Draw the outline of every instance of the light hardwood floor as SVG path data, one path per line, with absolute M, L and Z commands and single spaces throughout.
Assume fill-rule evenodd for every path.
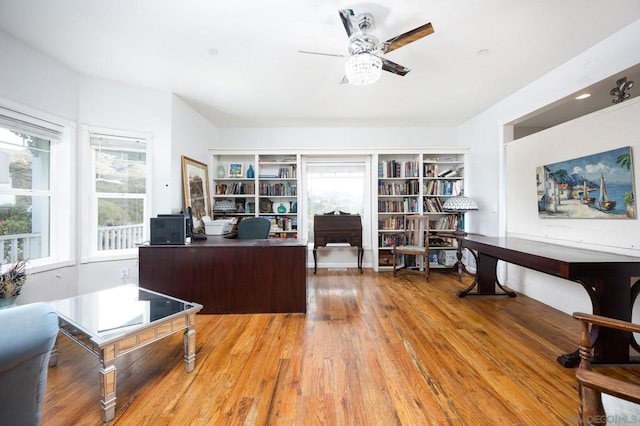
M 578 400 L 574 370 L 561 367 L 555 357 L 578 347 L 579 323 L 567 315 L 519 294 L 517 298 L 459 298 L 454 295 L 471 281 L 468 277 L 460 284 L 455 275 L 433 272 L 428 283 L 422 275 L 402 275 L 395 280 L 390 272 L 359 274 L 356 269 L 333 272 L 322 269 L 315 275 L 308 273 L 308 315 L 267 314 L 251 315 L 198 315 L 196 368 L 186 374 L 182 360 L 182 334 L 177 334 L 118 360 L 116 417 L 111 424 L 128 425 L 241 425 L 428 425 L 432 424 L 505 425 L 577 424 Z M 50 368 L 42 425 L 101 425 L 97 360 L 62 335 L 57 367 Z

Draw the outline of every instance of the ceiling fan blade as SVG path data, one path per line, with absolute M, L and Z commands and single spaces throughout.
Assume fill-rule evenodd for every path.
M 407 73 L 411 71 L 412 70 L 408 68 L 388 60 L 384 58 L 380 58 L 382 59 L 382 69 L 389 72 L 402 76 L 406 75 Z
M 387 40 L 384 44 L 384 49 L 385 53 L 387 53 L 404 46 L 410 43 L 433 33 L 434 31 L 433 27 L 431 23 L 426 24 L 405 33 Z
M 342 58 L 346 56 L 342 54 L 334 54 L 330 53 L 316 52 L 308 51 L 298 50 L 299 53 L 316 55 L 327 56 L 338 57 Z
M 350 38 L 354 31 L 353 24 L 351 18 L 354 14 L 353 10 L 349 9 L 343 9 L 338 11 L 348 36 Z

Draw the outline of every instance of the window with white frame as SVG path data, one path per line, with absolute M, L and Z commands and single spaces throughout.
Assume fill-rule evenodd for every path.
M 0 260 L 3 265 L 14 263 L 20 260 L 28 260 L 30 267 L 70 261 L 71 225 L 72 208 L 68 202 L 70 189 L 69 181 L 70 175 L 67 156 L 70 143 L 68 139 L 69 131 L 62 123 L 39 117 L 33 112 L 25 113 L 13 108 L 0 107 Z M 62 167 L 56 167 L 55 164 L 66 164 Z
M 370 158 L 344 156 L 328 159 L 305 157 L 306 184 L 307 240 L 311 245 L 313 241 L 313 219 L 314 215 L 327 213 L 333 211 L 339 211 L 361 215 L 363 226 L 363 247 L 370 247 L 370 231 L 371 226 L 370 201 Z
M 90 257 L 101 257 L 119 255 L 137 255 L 137 245 L 146 240 L 150 205 L 150 168 L 148 151 L 150 147 L 150 139 L 149 135 L 109 130 L 87 128 L 91 161 L 91 214 L 90 225 L 91 231 L 90 246 L 87 252 Z

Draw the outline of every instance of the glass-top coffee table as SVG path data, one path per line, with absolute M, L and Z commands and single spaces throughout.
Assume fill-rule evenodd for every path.
M 116 393 L 116 369 L 114 362 L 116 358 L 184 329 L 184 360 L 187 373 L 191 372 L 195 365 L 196 334 L 195 330 L 196 314 L 203 306 L 199 304 L 188 302 L 130 284 L 56 301 L 48 302 L 57 309 L 60 331 L 94 355 L 101 361 L 101 367 L 99 371 L 101 392 L 101 406 L 105 423 L 115 417 Z M 57 343 L 51 353 L 49 366 L 57 365 Z

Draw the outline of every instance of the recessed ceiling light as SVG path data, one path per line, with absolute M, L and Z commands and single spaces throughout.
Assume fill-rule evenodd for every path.
M 482 49 L 478 51 L 477 50 L 477 55 L 480 56 L 484 56 L 489 54 L 491 52 L 487 49 Z
M 585 99 L 591 96 L 591 94 L 589 93 L 584 93 L 580 95 L 575 97 L 576 100 L 580 100 Z
M 219 55 L 218 54 L 218 53 L 217 49 L 213 48 L 210 48 L 208 51 L 209 54 L 213 56 Z

